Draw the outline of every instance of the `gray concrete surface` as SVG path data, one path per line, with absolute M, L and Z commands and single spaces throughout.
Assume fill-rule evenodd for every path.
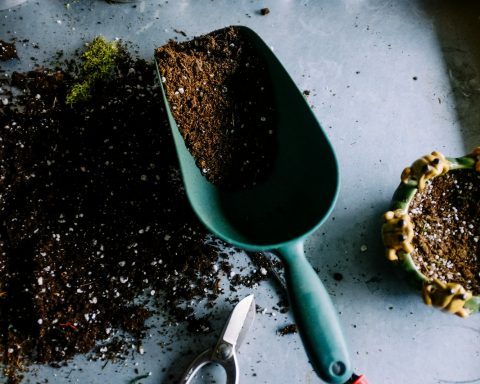
M 154 48 L 175 37 L 186 39 L 173 30 L 182 30 L 190 37 L 232 24 L 245 25 L 255 29 L 274 50 L 300 88 L 310 90 L 309 102 L 332 142 L 339 159 L 341 175 L 341 191 L 337 205 L 329 220 L 307 243 L 308 256 L 331 293 L 349 344 L 355 372 L 366 374 L 371 384 L 416 384 L 480 383 L 480 314 L 464 319 L 438 312 L 424 305 L 419 295 L 397 276 L 384 258 L 380 237 L 380 215 L 387 208 L 402 169 L 420 156 L 437 149 L 449 156 L 463 155 L 480 143 L 480 21 L 480 7 L 475 1 L 291 0 L 203 0 L 143 0 L 130 4 L 108 4 L 103 1 L 29 0 L 20 6 L 0 13 L 0 39 L 30 39 L 26 44 L 18 43 L 19 61 L 0 64 L 8 72 L 33 68 L 32 56 L 46 63 L 61 49 L 67 58 L 98 34 L 131 42 L 138 46 L 139 57 L 151 58 Z M 28 374 L 24 382 L 77 383 L 128 383 L 135 375 L 134 371 L 152 373 L 143 383 L 173 383 L 194 355 L 185 351 L 198 352 L 211 345 L 216 335 L 193 337 L 184 332 L 184 325 L 172 326 L 166 336 L 158 336 L 152 319 L 152 335 L 144 343 L 145 354 L 121 363 L 90 363 L 80 356 L 60 370 L 37 366 Z M 276 383 L 301 384 L 320 383 L 308 363 L 298 335 L 278 336 L 276 330 L 292 321 L 289 317 L 271 310 L 280 297 L 274 283 L 267 282 L 253 289 L 258 304 L 268 311 L 259 314 L 247 341 L 240 351 L 241 383 Z M 220 325 L 232 307 L 225 302 L 214 309 Z M 236 267 L 245 264 L 245 255 L 239 254 L 231 259 Z M 333 280 L 333 272 L 340 272 L 345 278 L 340 282 Z M 262 17 L 258 11 L 269 6 L 271 13 Z M 162 341 L 168 344 L 170 351 L 158 345 Z

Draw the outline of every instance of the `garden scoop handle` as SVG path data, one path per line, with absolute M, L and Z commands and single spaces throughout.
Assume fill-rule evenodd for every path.
M 314 270 L 307 260 L 304 253 L 303 241 L 297 241 L 281 246 L 278 251 L 284 261 L 285 269 L 285 275 L 290 303 L 296 324 L 307 354 L 314 369 L 320 378 L 328 383 L 345 383 L 352 377 L 351 365 L 345 340 L 337 318 L 336 311 L 330 298 L 323 284 Z

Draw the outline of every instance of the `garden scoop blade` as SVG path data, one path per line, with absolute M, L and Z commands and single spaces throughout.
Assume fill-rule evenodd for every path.
M 256 33 L 245 27 L 238 27 L 244 37 L 254 46 L 255 52 L 266 62 L 268 75 L 272 84 L 277 126 L 277 154 L 273 168 L 267 180 L 251 188 L 233 191 L 219 188 L 208 181 L 197 167 L 193 158 L 186 147 L 170 109 L 166 96 L 162 87 L 169 121 L 174 139 L 186 192 L 192 206 L 199 218 L 212 233 L 235 246 L 254 251 L 275 250 L 284 262 L 288 292 L 296 323 L 308 356 L 317 374 L 327 383 L 346 383 L 352 375 L 350 360 L 345 340 L 337 318 L 336 311 L 324 286 L 302 252 L 304 239 L 316 230 L 324 222 L 334 206 L 339 189 L 339 174 L 335 154 L 327 138 L 302 94 L 271 50 Z M 157 68 L 161 79 L 162 68 Z

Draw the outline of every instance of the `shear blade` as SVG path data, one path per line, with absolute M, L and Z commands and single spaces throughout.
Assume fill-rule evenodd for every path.
M 230 344 L 238 349 L 245 337 L 245 336 L 254 320 L 255 314 L 255 306 L 254 295 L 251 294 L 240 301 L 233 310 L 221 336 L 221 340 Z

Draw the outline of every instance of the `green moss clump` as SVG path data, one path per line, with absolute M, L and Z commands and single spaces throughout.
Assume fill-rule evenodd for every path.
M 88 101 L 91 97 L 91 90 L 96 81 L 108 79 L 113 74 L 119 54 L 119 48 L 117 42 L 110 42 L 98 35 L 88 46 L 88 48 L 82 55 L 83 63 L 81 69 L 80 81 L 72 86 L 66 97 L 66 103 L 71 106 L 78 102 L 83 102 Z
M 87 80 L 81 83 L 77 83 L 71 88 L 67 94 L 66 99 L 66 103 L 71 106 L 78 102 L 84 102 L 89 100 L 91 96 L 90 90 L 91 86 Z
M 109 42 L 100 36 L 94 39 L 89 45 L 88 50 L 83 53 L 82 58 L 85 60 L 83 64 L 83 71 L 86 76 L 93 79 L 102 79 L 110 76 L 115 66 L 116 59 L 118 55 L 118 44 L 115 42 Z

